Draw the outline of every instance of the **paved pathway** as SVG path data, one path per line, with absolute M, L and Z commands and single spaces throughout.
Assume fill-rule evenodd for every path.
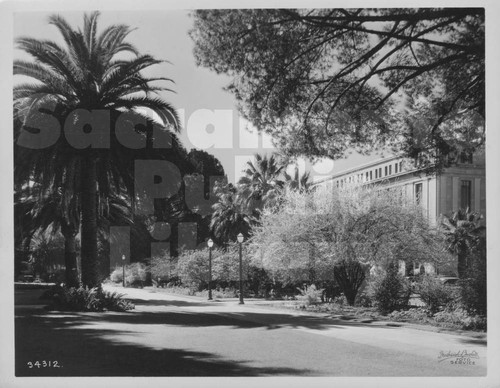
M 36 306 L 38 302 L 27 293 L 18 295 L 16 319 L 16 370 L 19 375 L 86 376 L 272 376 L 294 375 L 315 376 L 480 376 L 486 374 L 486 344 L 483 338 L 388 326 L 384 323 L 364 323 L 338 320 L 323 316 L 263 307 L 258 301 L 246 301 L 246 305 L 238 305 L 237 300 L 208 302 L 202 299 L 136 289 L 125 289 L 106 286 L 110 290 L 122 292 L 136 304 L 136 309 L 126 313 L 49 313 Z M 30 361 L 58 361 L 58 367 L 30 367 Z

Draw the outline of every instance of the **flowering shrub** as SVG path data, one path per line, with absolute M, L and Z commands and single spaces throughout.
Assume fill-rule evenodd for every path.
M 147 268 L 144 264 L 136 262 L 125 266 L 125 282 L 126 286 L 142 286 L 146 280 Z M 110 274 L 110 280 L 115 283 L 122 283 L 123 279 L 123 268 L 118 267 Z
M 123 278 L 123 271 L 122 269 L 117 267 L 118 268 L 115 268 L 110 275 L 110 278 L 111 282 L 116 283 L 121 283 Z
M 475 315 L 471 315 L 463 308 L 458 308 L 451 310 L 445 310 L 434 314 L 434 320 L 441 323 L 445 326 L 457 327 L 466 330 L 486 330 L 486 319 L 487 318 Z
M 137 263 L 132 263 L 126 267 L 125 278 L 125 284 L 128 286 L 138 286 L 142 288 L 146 280 L 147 274 L 147 269 L 145 265 L 141 263 L 135 262 Z
M 309 286 L 304 286 L 303 290 L 300 288 L 296 288 L 300 291 L 300 295 L 297 296 L 297 298 L 301 303 L 301 305 L 307 306 L 317 304 L 321 301 L 321 296 L 324 290 L 322 289 L 317 289 L 315 285 L 313 284 Z

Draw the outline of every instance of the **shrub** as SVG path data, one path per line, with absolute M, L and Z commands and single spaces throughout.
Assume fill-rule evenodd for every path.
M 340 306 L 344 306 L 348 304 L 347 300 L 344 294 L 342 292 L 341 294 L 337 296 L 332 299 L 332 303 L 337 305 Z
M 137 262 L 136 263 L 132 263 L 126 267 L 125 276 L 125 284 L 128 286 L 137 286 L 142 288 L 146 280 L 147 274 L 147 269 L 145 265 L 141 263 Z
M 460 295 L 462 304 L 465 309 L 471 314 L 477 314 L 481 315 L 486 316 L 487 312 L 486 293 L 486 282 L 483 283 L 479 282 L 475 279 L 464 279 L 459 282 L 460 290 Z
M 221 299 L 228 298 L 235 298 L 239 296 L 239 290 L 235 288 L 229 287 L 228 288 L 216 289 L 212 290 L 212 294 L 213 298 L 217 298 Z M 196 292 L 195 295 L 201 297 L 208 298 L 208 290 L 204 290 L 200 292 Z
M 395 321 L 412 322 L 426 323 L 431 321 L 429 310 L 422 308 L 411 308 L 407 310 L 394 311 L 388 315 L 388 318 Z
M 123 294 L 118 294 L 120 293 L 114 292 L 102 291 L 101 296 L 101 306 L 100 306 L 103 310 L 116 311 L 127 311 L 135 308 L 134 304 L 129 301 L 130 300 L 123 299 Z
M 265 269 L 250 265 L 248 269 L 248 290 L 252 292 L 256 296 L 268 297 L 273 284 L 272 280 L 269 276 Z
M 102 288 L 74 287 L 71 288 L 56 286 L 52 293 L 52 303 L 48 308 L 52 310 L 71 311 L 94 312 L 99 312 L 107 310 L 118 311 L 125 311 L 133 309 L 134 305 L 127 300 L 123 299 L 120 293 L 103 291 Z
M 355 306 L 360 307 L 372 307 L 372 301 L 369 295 L 365 292 L 361 293 L 363 294 L 360 294 L 356 297 Z
M 472 258 L 473 261 L 469 273 L 469 278 L 465 279 L 459 281 L 461 302 L 466 310 L 471 314 L 477 314 L 485 316 L 487 315 L 487 287 L 486 264 L 486 258 L 479 254 Z
M 167 284 L 166 289 L 165 287 L 166 292 L 175 294 L 186 295 L 192 296 L 195 295 L 195 290 L 194 290 L 190 288 L 171 284 Z
M 192 250 L 184 251 L 180 256 L 177 264 L 176 271 L 183 285 L 190 288 L 194 291 L 200 291 L 207 285 L 209 276 L 208 275 L 209 268 L 208 257 L 208 249 L 201 250 Z M 215 258 L 213 254 L 212 259 Z
M 458 328 L 466 330 L 486 330 L 487 324 L 486 318 L 484 317 L 469 314 L 466 309 L 462 308 L 457 308 L 452 310 L 445 310 L 434 314 L 434 318 L 436 322 L 444 323 L 444 326 L 458 327 Z
M 317 289 L 315 285 L 313 284 L 309 286 L 307 286 L 307 285 L 302 288 L 296 288 L 300 291 L 300 295 L 297 296 L 297 298 L 301 303 L 301 304 L 306 306 L 318 304 L 321 300 L 321 297 L 324 290 L 322 289 Z
M 137 286 L 142 287 L 146 280 L 147 272 L 147 268 L 143 263 L 136 262 L 125 266 L 125 282 L 126 286 Z M 123 279 L 123 267 L 118 267 L 110 274 L 110 280 L 115 283 L 122 283 Z
M 416 285 L 416 291 L 420 296 L 421 300 L 425 303 L 428 309 L 433 313 L 437 312 L 439 308 L 444 306 L 448 304 L 452 299 L 452 291 L 451 287 L 445 285 L 438 279 L 433 276 L 428 275 L 424 275 Z
M 370 285 L 370 294 L 378 311 L 383 314 L 391 312 L 395 310 L 400 310 L 408 306 L 411 293 L 411 288 L 408 280 L 398 273 L 398 267 L 394 264 L 389 265 L 385 274 L 380 275 L 374 279 Z
M 115 268 L 110 275 L 110 280 L 115 283 L 121 283 L 123 279 L 123 269 L 119 267 Z
M 432 314 L 430 310 L 425 308 L 411 308 L 411 309 L 400 311 L 395 311 L 389 314 L 388 318 L 395 321 L 410 322 L 425 323 L 453 329 L 474 330 L 486 330 L 486 320 L 484 317 L 469 315 L 466 310 L 462 308 L 446 309 L 437 313 Z
M 192 250 L 184 251 L 180 256 L 177 263 L 176 272 L 182 284 L 196 291 L 200 291 L 207 288 L 209 276 L 209 253 L 208 248 L 200 250 Z M 239 278 L 239 263 L 237 251 L 231 246 L 226 252 L 219 249 L 212 249 L 212 287 L 218 285 L 224 287 L 231 285 L 235 285 Z M 243 264 L 243 274 L 246 279 L 248 271 L 248 262 L 245 257 Z
M 159 280 L 159 283 L 165 283 L 170 279 L 175 276 L 175 269 L 176 263 L 170 256 L 167 255 L 163 256 L 158 256 L 151 259 L 150 269 L 152 278 L 155 282 Z
M 335 280 L 342 290 L 349 305 L 353 306 L 358 292 L 365 281 L 367 269 L 367 265 L 363 264 L 359 261 L 355 260 L 344 259 L 337 263 L 334 268 L 334 276 Z

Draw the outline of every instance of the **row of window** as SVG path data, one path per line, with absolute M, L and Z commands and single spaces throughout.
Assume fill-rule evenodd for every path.
M 471 208 L 471 199 L 472 181 L 468 180 L 461 180 L 460 193 L 460 208 L 464 209 Z M 414 197 L 417 204 L 421 204 L 422 196 L 423 183 L 414 183 Z
M 394 168 L 394 174 L 397 174 L 403 171 L 403 163 L 404 162 L 400 161 L 386 166 L 373 169 L 364 173 L 361 173 L 340 179 L 336 181 L 336 187 L 343 187 L 344 184 L 354 183 L 367 182 L 384 177 L 389 176 L 393 174 L 393 166 Z

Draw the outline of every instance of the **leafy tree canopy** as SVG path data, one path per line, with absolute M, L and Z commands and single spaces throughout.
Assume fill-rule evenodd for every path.
M 297 273 L 308 271 L 309 267 L 313 266 L 318 274 L 327 274 L 333 266 L 347 262 L 359 262 L 372 266 L 385 268 L 390 264 L 401 260 L 409 263 L 416 262 L 429 262 L 441 265 L 445 264 L 452 258 L 444 252 L 443 236 L 431 227 L 419 207 L 407 200 L 401 190 L 395 188 L 389 193 L 373 187 L 352 185 L 333 192 L 321 188 L 311 192 L 285 192 L 282 205 L 276 212 L 265 208 L 259 224 L 252 229 L 251 248 L 255 264 L 283 278 L 292 277 Z
M 456 8 L 393 9 L 278 9 L 198 10 L 193 13 L 194 27 L 190 34 L 195 43 L 194 52 L 198 65 L 235 77 L 228 87 L 238 100 L 240 112 L 258 128 L 272 135 L 278 147 L 286 154 L 294 156 L 341 158 L 350 147 L 365 153 L 377 146 L 389 147 L 413 157 L 419 155 L 428 167 L 445 166 L 453 156 L 463 151 L 472 151 L 484 142 L 485 86 L 484 9 Z
M 217 176 L 224 176 L 225 172 L 223 167 L 221 163 L 216 157 L 209 153 L 203 150 L 191 149 L 188 155 L 189 160 L 193 165 L 195 172 L 202 174 L 204 177 Z

